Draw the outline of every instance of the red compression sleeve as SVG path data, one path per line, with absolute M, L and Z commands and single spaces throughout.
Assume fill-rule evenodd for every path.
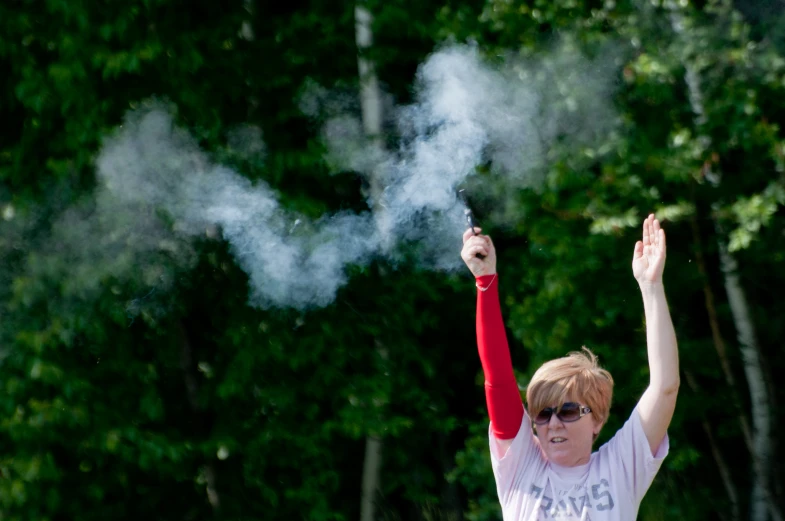
M 523 405 L 514 374 L 500 307 L 497 275 L 488 275 L 476 278 L 478 288 L 487 288 L 485 291 L 478 289 L 476 327 L 479 354 L 485 377 L 486 400 L 493 433 L 498 439 L 510 439 L 515 437 L 520 429 L 524 411 Z

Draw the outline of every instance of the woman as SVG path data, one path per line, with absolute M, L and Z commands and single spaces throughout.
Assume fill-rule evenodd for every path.
M 626 423 L 611 440 L 592 454 L 592 446 L 607 418 L 611 401 L 613 382 L 611 375 L 597 365 L 597 358 L 588 350 L 548 362 L 536 371 L 527 389 L 528 411 L 524 408 L 514 376 L 499 304 L 495 249 L 490 237 L 465 231 L 461 256 L 475 277 L 478 289 L 477 312 L 478 348 L 485 376 L 486 398 L 491 422 L 489 431 L 492 465 L 505 521 L 529 521 L 549 519 L 577 519 L 597 521 L 632 521 L 636 519 L 639 505 L 668 451 L 667 429 L 674 413 L 679 383 L 677 342 L 666 300 L 662 279 L 666 250 L 665 234 L 656 218 L 652 214 L 643 222 L 643 238 L 635 244 L 632 267 L 643 297 L 650 376 L 649 385 Z

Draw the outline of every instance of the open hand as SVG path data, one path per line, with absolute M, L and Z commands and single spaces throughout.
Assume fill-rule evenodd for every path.
M 475 235 L 470 227 L 463 233 L 463 248 L 461 252 L 461 256 L 467 266 L 475 277 L 494 274 L 496 273 L 496 254 L 494 246 L 490 237 L 486 235 Z M 478 233 L 482 230 L 475 226 L 474 231 Z M 479 254 L 482 258 L 477 256 Z
M 650 283 L 661 283 L 666 257 L 666 242 L 665 233 L 660 224 L 652 213 L 643 221 L 643 232 L 642 241 L 637 241 L 635 245 L 632 266 L 634 276 L 639 284 Z

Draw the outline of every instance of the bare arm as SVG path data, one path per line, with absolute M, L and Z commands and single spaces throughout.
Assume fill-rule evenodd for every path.
M 665 436 L 674 413 L 680 381 L 677 341 L 666 298 L 662 280 L 666 250 L 665 234 L 655 217 L 651 214 L 643 223 L 643 240 L 636 243 L 633 260 L 633 272 L 639 284 L 643 300 L 646 324 L 647 349 L 650 373 L 649 385 L 638 403 L 638 409 L 643 427 L 651 449 L 654 454 Z

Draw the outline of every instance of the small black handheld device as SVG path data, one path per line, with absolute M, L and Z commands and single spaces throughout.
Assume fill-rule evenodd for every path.
M 478 225 L 476 221 L 473 213 L 470 206 L 464 189 L 462 189 L 457 192 L 458 197 L 462 204 L 464 209 L 464 214 L 468 225 L 474 235 L 478 235 L 475 229 Z M 478 253 L 475 257 L 482 259 L 485 257 Z
M 478 235 L 474 229 L 477 225 L 472 211 L 468 203 L 468 200 L 464 189 L 458 190 L 458 197 L 463 205 L 464 209 L 464 214 L 466 218 L 468 226 L 472 231 L 474 235 Z

